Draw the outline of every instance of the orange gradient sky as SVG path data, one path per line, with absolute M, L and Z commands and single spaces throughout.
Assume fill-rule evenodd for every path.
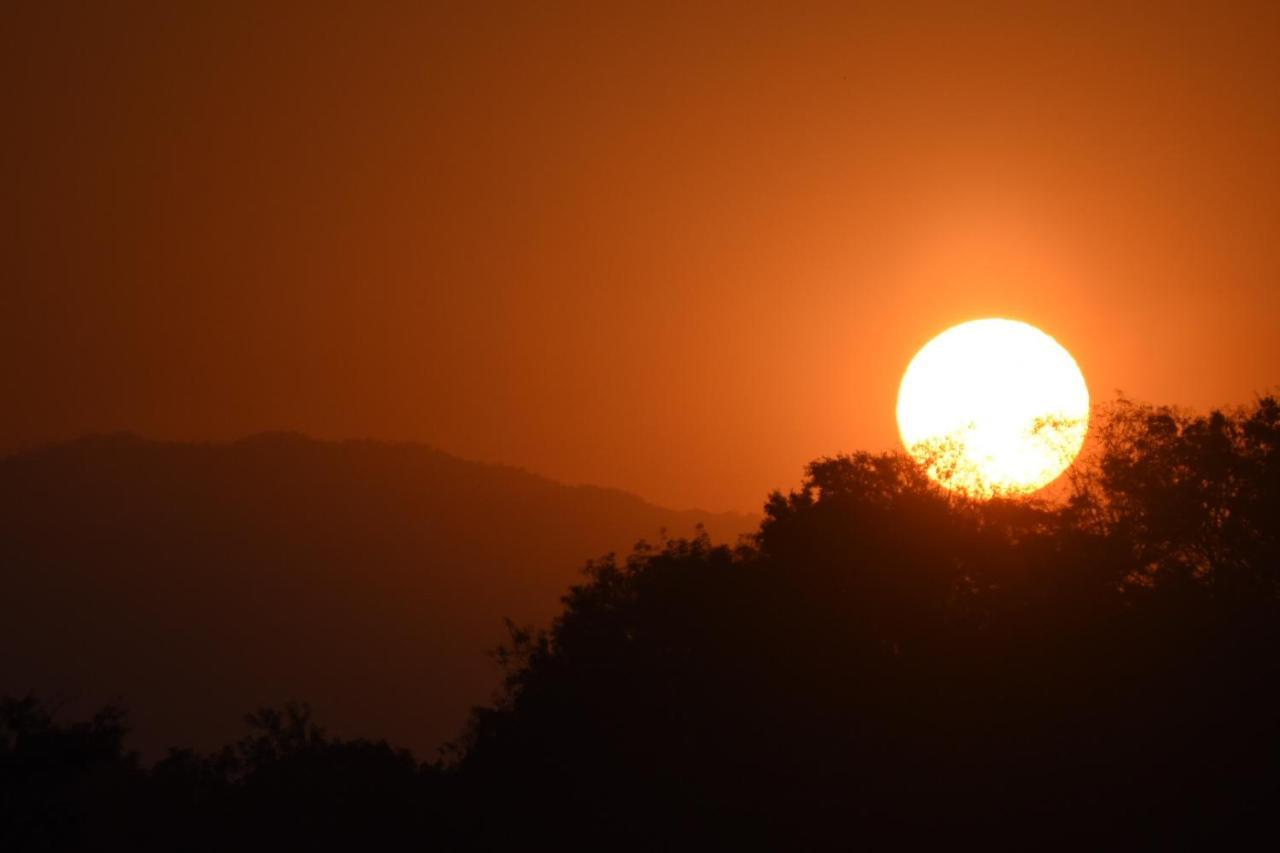
M 227 438 L 267 429 L 419 440 L 467 457 L 518 464 L 563 480 L 623 487 L 670 506 L 757 509 L 768 489 L 795 485 L 805 462 L 827 453 L 896 447 L 895 391 L 911 355 L 944 327 L 982 316 L 1016 317 L 1043 329 L 1072 351 L 1097 400 L 1119 388 L 1135 398 L 1197 406 L 1244 402 L 1280 381 L 1280 5 L 1066 4 L 1033 13 L 1022 4 L 730 4 L 373 4 L 31 4 L 7 17 L 0 54 L 5 93 L 3 275 L 0 448 L 123 428 L 159 438 Z

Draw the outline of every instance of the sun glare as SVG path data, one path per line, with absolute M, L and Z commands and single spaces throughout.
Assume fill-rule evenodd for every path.
M 1088 424 L 1089 394 L 1080 370 L 1071 355 L 1049 335 L 1025 323 L 1004 319 L 981 319 L 954 326 L 928 342 L 909 363 L 900 386 L 897 409 L 898 426 L 905 447 L 933 479 L 947 487 L 975 497 L 1028 494 L 1049 484 L 1071 464 L 1082 446 Z

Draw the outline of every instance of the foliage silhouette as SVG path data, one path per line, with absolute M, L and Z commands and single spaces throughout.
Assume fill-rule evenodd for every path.
M 7 850 L 46 849 L 113 849 L 200 850 L 382 847 L 406 838 L 440 838 L 444 809 L 455 814 L 440 765 L 418 764 L 407 750 L 392 749 L 387 743 L 333 738 L 317 726 L 305 704 L 262 709 L 245 718 L 251 732 L 237 743 L 207 755 L 176 749 L 148 770 L 140 768 L 136 755 L 123 750 L 123 715 L 109 708 L 86 723 L 59 725 L 48 708 L 30 697 L 0 704 L 0 847 Z
M 1241 410 L 1199 415 L 1119 400 L 1102 410 L 1064 500 L 974 500 L 940 487 L 902 454 L 859 454 L 814 461 L 798 491 L 770 495 L 759 531 L 736 547 L 714 545 L 706 535 L 639 546 L 628 557 L 594 560 L 547 630 L 509 626 L 510 639 L 495 653 L 505 676 L 495 703 L 477 710 L 446 763 L 423 765 L 386 745 L 329 738 L 300 706 L 256 714 L 249 738 L 210 756 L 178 752 L 146 771 L 124 752 L 111 716 L 87 728 L 57 728 L 31 700 L 5 704 L 4 790 L 56 792 L 22 800 L 26 839 L 58 809 L 102 831 L 169 822 L 168 837 L 189 837 L 193 827 L 219 825 L 237 845 L 418 842 L 453 849 L 505 849 L 553 844 L 572 849 L 836 848 L 951 843 L 1014 847 L 1222 845 L 1250 831 L 1271 831 L 1280 761 L 1280 544 L 1280 404 L 1266 397 Z M 98 730 L 118 790 L 105 794 L 78 779 L 105 778 L 67 744 Z M 100 807 L 110 796 L 123 800 L 106 820 Z
M 63 726 L 56 723 L 52 710 L 32 697 L 0 699 L 0 849 L 71 849 L 90 835 L 114 836 L 142 815 L 133 812 L 138 799 L 130 795 L 142 777 L 136 756 L 124 750 L 125 722 L 123 711 L 107 706 L 87 721 Z

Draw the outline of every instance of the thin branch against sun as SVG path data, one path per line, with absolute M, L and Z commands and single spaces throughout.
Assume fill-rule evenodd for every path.
M 979 498 L 1029 494 L 1049 484 L 1067 469 L 1081 449 L 1088 428 L 1089 396 L 1082 374 L 1071 355 L 1051 337 L 1025 323 L 998 318 L 967 322 L 941 333 L 922 348 L 907 367 L 900 389 L 897 414 L 903 445 L 933 480 L 948 488 Z

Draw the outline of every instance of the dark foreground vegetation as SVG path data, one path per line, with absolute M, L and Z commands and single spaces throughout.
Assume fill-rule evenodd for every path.
M 329 738 L 297 706 L 254 714 L 245 740 L 212 754 L 177 752 L 148 768 L 126 751 L 124 718 L 110 709 L 85 723 L 58 722 L 35 700 L 9 700 L 0 715 L 0 846 L 7 850 L 127 844 L 131 849 L 304 849 L 312 847 L 451 849 L 716 849 L 725 846 L 804 849 L 931 845 L 1035 848 L 1221 846 L 1255 831 L 1275 842 L 1280 743 L 1280 404 L 1269 397 L 1240 412 L 1193 416 L 1120 402 L 1095 425 L 1094 454 L 1077 466 L 1071 495 L 1052 505 L 1025 501 L 963 502 L 937 489 L 899 456 L 856 455 L 815 462 L 801 491 L 771 497 L 755 540 L 734 549 L 683 539 L 592 564 L 549 631 L 515 629 L 498 655 L 507 675 L 499 702 L 476 712 L 454 751 L 427 765 L 386 744 Z

